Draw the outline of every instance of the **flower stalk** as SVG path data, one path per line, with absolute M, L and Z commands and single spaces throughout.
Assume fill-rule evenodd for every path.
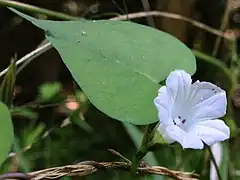
M 140 163 L 142 158 L 149 152 L 151 148 L 154 143 L 153 141 L 152 143 L 153 137 L 154 139 L 154 134 L 156 130 L 156 125 L 159 123 L 157 122 L 147 125 L 145 131 L 140 148 L 140 149 L 135 155 L 132 160 L 131 173 L 134 177 L 136 175 L 136 171 Z

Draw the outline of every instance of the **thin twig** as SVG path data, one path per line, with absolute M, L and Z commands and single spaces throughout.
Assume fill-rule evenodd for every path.
M 30 57 L 32 58 L 29 58 L 25 61 L 23 62 L 21 66 L 17 68 L 16 76 L 17 75 L 31 62 L 31 61 L 35 59 L 35 57 Z M 36 47 L 38 48 L 42 46 L 43 46 L 49 42 L 47 41 L 49 40 L 45 39 Z M 49 49 L 47 48 L 45 49 L 42 51 L 41 50 L 41 54 L 42 54 Z M 48 48 L 51 49 L 51 47 Z
M 130 171 L 131 165 L 131 164 L 124 162 L 101 162 L 89 161 L 85 161 L 74 165 L 68 165 L 59 167 L 55 167 L 32 172 L 25 174 L 25 175 L 21 173 L 8 173 L 0 175 L 0 179 L 3 180 L 3 179 L 7 179 L 12 176 L 13 177 L 19 178 L 26 177 L 25 179 L 32 177 L 29 179 L 34 180 L 53 179 L 57 179 L 66 176 L 86 176 L 95 173 L 100 170 L 103 169 L 115 169 L 119 170 Z M 197 180 L 199 177 L 199 175 L 192 173 L 177 171 L 171 170 L 167 168 L 159 166 L 155 166 L 151 167 L 142 167 L 137 169 L 137 175 L 142 176 L 151 175 L 149 174 L 156 175 L 161 175 L 170 177 L 174 179 L 181 180 Z
M 182 20 L 187 22 L 197 27 L 205 30 L 211 33 L 224 38 L 228 39 L 228 37 L 224 35 L 224 33 L 223 32 L 218 30 L 192 19 L 178 14 L 160 11 L 148 11 L 144 12 L 141 12 L 133 13 L 125 15 L 121 15 L 117 17 L 113 18 L 110 19 L 113 20 L 120 20 L 133 19 L 145 17 L 154 16 L 160 16 L 173 19 Z M 30 5 L 23 3 L 13 1 L 5 0 L 0 0 L 0 5 L 2 5 L 7 6 L 26 11 L 30 11 L 31 12 L 44 14 L 50 16 L 57 17 L 64 20 L 76 20 L 80 18 L 76 17 L 75 17 L 49 10 Z
M 133 13 L 126 15 L 122 15 L 112 18 L 108 19 L 111 20 L 121 20 L 132 19 L 150 16 L 160 16 L 172 19 L 176 19 L 181 20 L 188 22 L 193 25 L 197 27 L 205 30 L 211 33 L 229 40 L 230 38 L 223 33 L 223 32 L 218 30 L 199 22 L 186 17 L 182 16 L 178 14 L 171 13 L 158 11 L 149 11 L 147 12 L 141 12 Z M 52 48 L 52 44 L 48 43 L 43 46 L 40 47 L 26 55 L 24 57 L 17 61 L 16 65 L 17 65 L 29 59 L 30 58 L 35 58 Z M 8 68 L 0 72 L 0 77 L 5 74 L 8 70 Z
M 29 53 L 20 59 L 16 62 L 16 65 L 18 65 L 22 63 L 27 60 L 36 58 L 37 57 L 45 52 L 50 49 L 51 49 L 52 46 L 51 43 L 48 43 L 40 47 Z M 4 69 L 1 73 L 0 71 L 0 77 L 4 75 L 8 70 L 8 68 Z
M 59 167 L 55 167 L 36 171 L 32 172 L 26 174 L 18 172 L 11 173 L 7 173 L 0 175 L 0 180 L 9 179 L 13 178 L 18 179 L 38 180 L 47 179 L 57 179 L 66 176 L 86 176 L 94 173 L 98 171 L 98 170 L 107 169 L 111 169 L 124 170 L 130 172 L 131 168 L 132 162 L 118 152 L 112 149 L 109 149 L 109 151 L 122 158 L 122 159 L 127 162 L 105 162 L 87 161 L 83 161 L 73 165 L 68 165 Z M 181 180 L 197 180 L 199 177 L 199 175 L 194 173 L 171 170 L 167 168 L 160 166 L 141 166 L 136 169 L 136 175 L 140 176 L 144 176 L 152 174 L 153 175 L 161 175 L 170 177 L 174 179 Z
M 20 10 L 22 10 L 26 12 L 42 14 L 47 15 L 47 16 L 56 18 L 64 20 L 77 20 L 81 18 L 77 17 L 76 17 L 68 15 L 63 13 L 57 12 L 50 10 L 42 8 L 41 8 L 27 4 L 20 2 L 9 0 L 0 0 L 0 6 L 11 7 Z
M 65 102 L 53 103 L 47 104 L 33 103 L 28 103 L 17 107 L 17 109 L 20 108 L 26 108 L 41 109 L 46 108 L 59 106 L 65 103 L 71 102 L 75 102 L 73 101 L 63 101 Z M 13 107 L 13 111 L 14 113 L 14 109 Z
M 127 13 L 119 6 L 115 0 L 113 0 L 111 1 L 122 14 L 129 14 Z
M 143 7 L 143 8 L 145 12 L 150 11 L 151 11 L 151 9 L 150 4 L 148 0 L 141 0 Z M 155 23 L 153 17 L 151 16 L 147 16 L 146 18 L 149 26 L 154 27 L 155 27 Z
M 223 16 L 221 25 L 220 30 L 221 31 L 225 30 L 227 28 L 230 12 L 230 8 L 231 10 L 230 4 L 231 6 L 230 0 L 227 0 L 227 3 L 224 14 Z M 221 43 L 222 37 L 220 36 L 219 35 L 216 39 L 216 40 L 212 54 L 212 55 L 214 58 L 217 54 Z
M 111 153 L 119 157 L 128 163 L 131 164 L 131 161 L 118 152 L 113 149 L 108 149 Z
M 27 180 L 29 180 L 34 177 L 23 173 L 15 172 L 17 173 L 7 173 L 0 175 L 0 180 L 9 179 L 21 179 L 24 180 L 22 179 Z
M 124 20 L 128 18 L 129 19 L 135 19 L 150 16 L 159 16 L 172 19 L 182 20 L 191 24 L 199 28 L 209 32 L 215 35 L 220 36 L 226 39 L 228 39 L 230 38 L 223 33 L 225 32 L 220 31 L 209 26 L 200 22 L 184 16 L 178 14 L 166 12 L 160 11 L 149 11 L 147 12 L 141 12 L 133 13 L 126 15 L 121 15 L 117 17 L 111 18 L 111 20 Z

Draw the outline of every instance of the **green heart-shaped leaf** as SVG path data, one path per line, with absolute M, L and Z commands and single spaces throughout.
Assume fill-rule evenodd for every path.
M 157 91 L 160 86 L 158 83 L 166 78 L 171 71 L 177 69 L 183 69 L 191 74 L 195 72 L 196 65 L 195 58 L 190 50 L 182 43 L 171 35 L 149 27 L 130 22 L 105 20 L 91 21 L 84 20 L 74 21 L 55 21 L 39 20 L 13 10 L 18 14 L 44 30 L 47 38 L 57 50 L 76 81 L 88 96 L 91 102 L 100 110 L 115 119 L 136 124 L 148 124 L 157 121 L 157 112 L 153 104 L 153 100 L 157 95 Z

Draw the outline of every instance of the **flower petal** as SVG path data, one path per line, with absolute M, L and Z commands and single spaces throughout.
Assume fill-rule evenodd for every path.
M 230 136 L 230 130 L 228 126 L 224 123 L 224 121 L 216 119 L 217 120 L 200 121 L 196 123 L 189 126 L 187 131 L 191 134 L 198 135 L 201 139 L 203 141 L 207 144 L 210 145 L 212 145 L 218 142 L 223 141 L 229 138 Z
M 180 114 L 185 113 L 186 109 L 187 110 L 185 106 L 184 108 L 184 103 L 185 103 L 190 91 L 192 80 L 190 74 L 189 74 L 183 70 L 176 70 L 172 72 L 171 72 L 168 77 L 166 81 L 167 90 L 168 90 L 170 95 L 173 102 L 174 107 L 172 107 L 172 116 L 174 117 L 179 115 Z
M 167 140 L 169 139 L 173 141 L 172 142 L 176 141 L 180 143 L 181 144 L 183 148 L 201 149 L 203 149 L 204 146 L 203 143 L 199 137 L 194 134 L 189 135 L 189 134 L 179 127 L 174 125 L 169 125 L 164 127 L 164 131 L 160 132 L 161 134 L 162 132 L 163 137 L 165 137 L 169 138 L 165 140 Z
M 220 167 L 222 159 L 223 159 L 223 147 L 221 143 L 217 143 L 211 146 L 211 148 L 212 152 L 218 167 Z M 210 180 L 217 180 L 218 178 L 216 170 L 216 167 L 215 167 L 213 162 L 211 162 L 210 165 Z
M 167 127 L 163 124 L 161 122 L 158 128 L 159 131 L 162 136 L 167 142 L 169 144 L 173 143 L 174 142 L 176 141 L 170 137 L 169 136 L 167 133 L 165 128 Z
M 186 95 L 187 95 L 190 89 L 192 81 L 191 76 L 183 70 L 175 70 L 170 73 L 166 80 L 166 85 L 170 92 L 170 93 L 174 100 L 176 100 L 178 98 L 183 98 L 185 94 Z
M 154 103 L 158 111 L 158 116 L 161 123 L 167 124 L 172 123 L 171 117 L 170 110 L 172 106 L 171 96 L 170 95 L 168 91 L 166 86 L 162 86 L 159 90 L 158 92 L 158 96 L 154 99 Z
M 199 121 L 212 119 L 216 119 L 222 117 L 226 114 L 226 110 L 227 102 L 226 95 L 225 91 L 213 84 L 208 82 L 200 82 L 198 81 L 193 84 L 192 83 L 191 91 L 189 97 L 189 101 L 188 105 L 190 110 L 188 114 L 188 119 L 190 119 L 194 121 Z

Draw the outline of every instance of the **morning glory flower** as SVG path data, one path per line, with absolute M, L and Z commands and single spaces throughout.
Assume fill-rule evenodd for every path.
M 170 73 L 166 80 L 166 86 L 161 87 L 158 92 L 158 96 L 155 98 L 154 103 L 158 111 L 158 115 L 160 122 L 158 129 L 165 140 L 170 144 L 176 141 L 180 143 L 183 148 L 202 149 L 204 146 L 204 142 L 208 145 L 212 145 L 218 142 L 228 139 L 230 135 L 229 127 L 223 121 L 217 118 L 223 117 L 226 113 L 227 100 L 225 91 L 219 87 L 211 83 L 197 81 L 193 83 L 190 75 L 183 70 L 175 70 Z

